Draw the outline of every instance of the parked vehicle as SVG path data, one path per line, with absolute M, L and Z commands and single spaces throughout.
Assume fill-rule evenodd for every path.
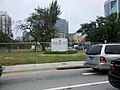
M 120 89 L 120 57 L 119 59 L 111 61 L 109 75 L 108 73 L 108 78 L 111 85 L 115 87 Z
M 0 65 L 0 78 L 2 74 L 2 65 Z
M 86 57 L 84 65 L 88 67 L 90 67 L 94 69 L 95 70 L 109 70 L 109 65 L 111 61 L 112 60 L 120 58 L 120 44 L 98 44 L 96 45 L 92 45 L 86 52 Z

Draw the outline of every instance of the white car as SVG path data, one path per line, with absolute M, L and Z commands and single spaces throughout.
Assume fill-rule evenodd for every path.
M 120 58 L 120 44 L 98 44 L 96 45 L 92 45 L 86 52 L 86 57 L 84 65 L 85 66 L 93 68 L 95 70 L 109 70 L 110 69 L 109 65 L 112 59 L 113 60 Z

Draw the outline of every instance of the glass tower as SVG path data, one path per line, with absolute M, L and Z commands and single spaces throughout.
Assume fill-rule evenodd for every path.
M 66 37 L 68 34 L 68 22 L 64 19 L 58 18 L 60 19 L 56 21 L 56 25 L 55 25 L 57 28 L 59 32 L 63 32 L 64 33 L 64 37 Z
M 117 12 L 117 0 L 107 0 L 104 4 L 104 10 L 105 16 L 108 16 L 113 13 Z M 118 7 L 120 13 L 120 0 L 118 0 Z

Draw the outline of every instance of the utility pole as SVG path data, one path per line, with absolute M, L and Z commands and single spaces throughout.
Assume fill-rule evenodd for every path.
M 119 0 L 117 0 L 117 17 L 116 21 L 118 21 L 119 17 Z
M 3 29 L 3 25 L 2 16 L 0 14 L 0 28 L 1 32 Z

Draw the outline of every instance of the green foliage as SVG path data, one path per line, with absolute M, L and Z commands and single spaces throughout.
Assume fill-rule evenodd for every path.
M 45 51 L 44 54 L 73 54 L 77 53 L 77 50 L 70 50 L 66 51 Z
M 77 32 L 82 32 L 83 34 L 86 33 L 88 35 L 86 39 L 87 40 L 89 40 L 93 42 L 104 42 L 104 40 L 107 40 L 107 42 L 119 42 L 120 40 L 120 18 L 117 19 L 117 17 L 116 13 L 114 13 L 107 17 L 98 17 L 96 20 L 96 21 L 88 23 L 82 24 L 81 27 Z
M 8 35 L 4 33 L 0 30 L 0 43 L 9 43 L 14 41 L 8 36 Z M 11 45 L 9 44 L 0 44 L 0 48 L 3 47 L 9 48 L 8 49 L 9 54 L 11 52 L 10 47 L 11 49 Z
M 11 42 L 12 39 L 6 34 L 4 34 L 0 29 L 0 43 L 7 43 Z
M 86 33 L 87 34 L 91 31 L 96 28 L 96 23 L 94 22 L 89 23 L 81 24 L 81 28 L 76 32 L 84 34 Z
M 30 31 L 31 36 L 34 38 L 35 42 L 48 42 L 52 39 L 51 38 L 55 37 L 55 33 L 56 29 L 55 27 L 56 21 L 60 18 L 58 18 L 61 13 L 59 5 L 58 6 L 57 1 L 52 1 L 52 2 L 48 8 L 42 8 L 38 7 L 36 8 L 34 13 L 32 13 L 32 14 L 29 18 L 28 16 L 27 23 L 23 25 L 21 25 L 21 28 L 25 29 L 29 29 Z M 46 44 L 41 44 L 42 46 L 42 50 L 45 50 L 45 46 L 44 45 Z

